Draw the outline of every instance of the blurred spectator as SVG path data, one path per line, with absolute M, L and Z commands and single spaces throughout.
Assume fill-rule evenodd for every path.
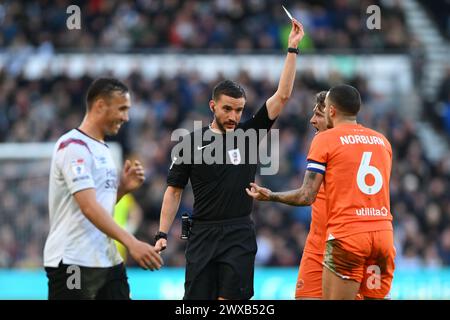
M 437 103 L 438 112 L 442 120 L 443 126 L 449 136 L 450 136 L 450 67 L 448 67 L 446 75 L 441 84 L 438 93 L 438 105 Z
M 448 13 L 450 10 L 450 2 L 445 0 L 433 1 L 422 0 L 418 0 L 433 20 L 437 25 L 441 32 L 446 38 L 450 40 L 450 17 Z

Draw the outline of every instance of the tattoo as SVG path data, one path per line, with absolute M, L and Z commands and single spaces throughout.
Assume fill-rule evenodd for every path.
M 289 205 L 298 206 L 306 206 L 310 205 L 314 202 L 321 183 L 323 179 L 318 180 L 318 173 L 307 170 L 304 179 L 303 184 L 301 188 L 284 192 L 271 193 L 270 201 L 274 201 L 284 203 Z
M 298 198 L 297 194 L 300 189 L 295 189 L 297 190 L 292 190 L 284 192 L 280 192 L 272 193 L 271 200 L 272 201 L 279 202 L 290 205 L 295 206 L 297 206 L 297 198 Z
M 317 172 L 315 172 L 307 170 L 305 174 L 304 182 L 303 187 L 312 187 L 316 178 L 317 174 Z

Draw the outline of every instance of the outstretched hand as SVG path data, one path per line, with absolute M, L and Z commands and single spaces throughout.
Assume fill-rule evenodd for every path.
M 163 266 L 164 262 L 160 255 L 160 251 L 159 251 L 154 247 L 144 242 L 135 239 L 128 247 L 129 252 L 133 259 L 139 264 L 141 268 L 151 270 L 151 271 L 158 270 Z
M 250 183 L 251 188 L 246 188 L 246 191 L 248 195 L 257 200 L 264 201 L 270 201 L 270 199 L 272 192 L 271 190 L 263 187 L 258 186 L 256 183 Z
M 298 47 L 299 43 L 302 39 L 304 36 L 304 32 L 303 25 L 298 21 L 295 18 L 291 20 L 292 22 L 292 28 L 289 35 L 288 42 L 289 47 L 296 48 Z

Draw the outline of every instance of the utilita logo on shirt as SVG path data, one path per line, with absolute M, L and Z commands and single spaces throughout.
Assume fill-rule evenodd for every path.
M 356 209 L 356 215 L 361 216 L 384 216 L 384 217 L 388 216 L 389 211 L 388 210 L 388 209 L 383 206 L 381 209 L 375 208 L 366 208 Z

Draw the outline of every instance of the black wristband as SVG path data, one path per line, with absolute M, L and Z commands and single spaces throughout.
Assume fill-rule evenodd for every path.
M 155 236 L 155 241 L 157 241 L 162 238 L 166 240 L 167 240 L 167 234 L 163 232 L 159 231 Z
M 298 48 L 288 47 L 288 52 L 291 53 L 296 53 L 297 55 L 299 54 L 299 50 Z

